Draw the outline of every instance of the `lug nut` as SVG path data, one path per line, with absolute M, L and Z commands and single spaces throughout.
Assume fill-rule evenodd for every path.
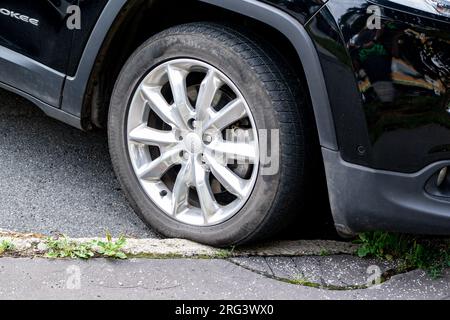
M 181 158 L 185 160 L 188 160 L 189 158 L 189 156 L 187 152 L 185 151 L 181 151 L 179 155 L 180 157 Z
M 436 183 L 437 187 L 441 187 L 446 179 L 448 174 L 448 167 L 444 167 L 446 168 L 441 169 L 438 175 L 437 181 Z
M 203 140 L 204 142 L 209 144 L 210 143 L 212 142 L 212 136 L 207 134 L 203 136 Z
M 205 156 L 202 154 L 200 158 L 201 163 L 201 167 L 202 166 L 204 170 L 209 171 L 210 171 L 210 169 L 207 161 Z
M 193 119 L 191 119 L 188 121 L 188 125 L 191 130 L 192 130 L 196 129 L 197 125 L 197 121 Z

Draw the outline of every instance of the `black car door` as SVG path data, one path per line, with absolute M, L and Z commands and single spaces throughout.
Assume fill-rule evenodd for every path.
M 61 91 L 70 55 L 73 31 L 68 28 L 66 20 L 69 13 L 69 6 L 78 4 L 78 0 L 0 0 L 0 84 L 8 88 L 22 91 L 52 106 L 59 106 Z

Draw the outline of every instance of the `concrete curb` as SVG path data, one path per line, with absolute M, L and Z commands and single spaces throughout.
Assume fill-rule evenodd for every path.
M 219 249 L 195 243 L 191 241 L 178 239 L 130 239 L 126 238 L 126 243 L 121 249 L 128 257 L 157 258 L 221 258 L 255 256 L 302 256 L 321 255 L 354 254 L 358 246 L 348 243 L 332 241 L 308 241 L 304 240 L 298 241 L 279 241 L 253 247 L 245 247 L 227 250 L 223 249 Z M 12 244 L 12 248 L 5 250 L 2 255 L 21 257 L 45 256 L 48 251 L 47 242 L 47 237 L 37 234 L 24 234 L 0 230 L 0 244 L 5 241 L 10 244 Z M 89 243 L 96 240 L 106 241 L 100 238 L 83 238 L 77 239 L 67 238 L 67 241 L 77 244 Z

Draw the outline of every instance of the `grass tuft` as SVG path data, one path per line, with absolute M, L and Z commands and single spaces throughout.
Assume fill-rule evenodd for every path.
M 105 241 L 99 240 L 91 241 L 82 243 L 69 240 L 64 236 L 60 238 L 47 238 L 45 243 L 48 249 L 45 257 L 55 259 L 59 258 L 82 259 L 87 260 L 97 256 L 115 259 L 127 259 L 127 255 L 123 252 L 122 248 L 126 243 L 125 237 L 120 237 L 117 241 L 113 241 L 111 234 L 108 231 Z
M 389 233 L 387 232 L 371 232 L 359 235 L 359 239 L 355 242 L 361 245 L 357 252 L 359 257 L 372 257 L 389 260 L 396 260 L 400 261 L 400 271 L 407 271 L 417 269 L 421 269 L 427 272 L 433 278 L 441 277 L 445 268 L 450 267 L 450 243 L 448 239 L 433 239 L 409 235 Z
M 4 240 L 0 242 L 0 255 L 2 255 L 6 253 L 14 250 L 14 245 L 11 241 L 5 240 Z
M 79 243 L 69 240 L 64 236 L 60 238 L 47 238 L 45 243 L 48 249 L 45 257 L 55 259 L 59 258 L 82 259 L 86 260 L 95 257 L 95 252 L 92 247 L 92 243 Z
M 93 243 L 97 248 L 97 252 L 103 256 L 108 258 L 119 259 L 123 259 L 121 260 L 127 259 L 127 255 L 122 251 L 123 246 L 127 243 L 125 237 L 121 236 L 117 241 L 113 241 L 111 234 L 108 232 L 106 236 L 106 241 L 94 241 Z

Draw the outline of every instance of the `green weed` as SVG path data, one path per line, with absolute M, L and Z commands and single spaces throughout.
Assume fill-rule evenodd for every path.
M 2 255 L 7 252 L 14 250 L 14 244 L 10 241 L 6 240 L 2 240 L 4 241 L 0 242 L 0 255 Z
M 55 259 L 59 258 L 82 259 L 86 260 L 97 256 L 116 259 L 127 259 L 126 255 L 122 250 L 122 249 L 126 242 L 125 237 L 120 237 L 117 241 L 113 241 L 111 234 L 108 232 L 106 236 L 106 241 L 98 240 L 81 243 L 69 240 L 66 236 L 59 238 L 48 238 L 45 243 L 48 249 L 46 257 Z
M 61 238 L 47 238 L 45 243 L 48 248 L 48 252 L 46 253 L 46 257 L 54 259 L 59 258 L 82 259 L 86 260 L 95 257 L 95 252 L 93 249 L 93 244 L 89 242 L 85 243 L 79 243 L 72 241 L 68 240 L 66 236 Z
M 390 260 L 396 260 L 400 261 L 400 270 L 405 271 L 416 269 L 421 269 L 427 271 L 430 276 L 437 278 L 441 276 L 445 268 L 450 267 L 450 244 L 449 240 L 443 239 L 432 239 L 408 235 L 383 232 L 373 232 L 361 234 L 356 242 L 361 245 L 357 252 L 359 257 L 373 257 Z
M 106 236 L 106 241 L 94 241 L 94 245 L 98 246 L 97 251 L 98 253 L 108 258 L 121 259 L 127 259 L 127 255 L 122 251 L 123 246 L 127 243 L 125 237 L 121 236 L 117 241 L 113 241 L 111 234 L 108 232 Z

